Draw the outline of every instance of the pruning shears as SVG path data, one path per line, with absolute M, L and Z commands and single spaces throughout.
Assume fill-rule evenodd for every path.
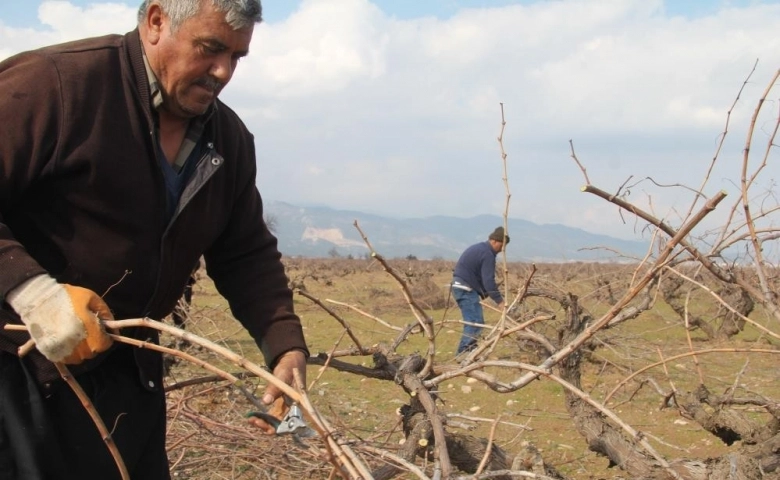
M 281 420 L 274 416 L 266 412 L 254 411 L 247 413 L 245 417 L 257 417 L 264 421 L 273 427 L 277 435 L 286 434 L 293 434 L 300 437 L 310 437 L 317 433 L 307 425 L 303 418 L 302 412 L 297 403 L 292 403 L 286 414 Z

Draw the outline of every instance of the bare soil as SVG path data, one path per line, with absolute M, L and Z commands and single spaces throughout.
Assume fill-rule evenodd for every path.
M 670 393 L 694 391 L 702 382 L 717 393 L 778 399 L 777 342 L 749 324 L 736 337 L 712 341 L 698 329 L 689 330 L 665 302 L 658 300 L 651 309 L 635 319 L 600 333 L 583 358 L 582 389 L 644 435 L 666 459 L 685 458 L 709 459 L 730 452 L 736 445 L 728 446 L 688 418 L 681 416 Z M 172 367 L 169 377 L 169 454 L 175 479 L 329 478 L 332 472 L 319 440 L 264 436 L 245 422 L 244 415 L 254 407 L 240 390 L 222 381 L 197 380 L 210 374 L 181 360 Z M 516 391 L 500 394 L 476 379 L 459 376 L 441 384 L 437 392 L 439 409 L 447 416 L 448 430 L 492 440 L 511 456 L 532 443 L 548 464 L 570 479 L 625 479 L 625 472 L 589 449 L 567 412 L 563 387 L 543 377 Z M 285 259 L 292 286 L 308 294 L 294 297 L 312 355 L 347 349 L 353 345 L 342 324 L 308 297 L 316 298 L 341 318 L 364 345 L 393 342 L 402 328 L 417 322 L 399 285 L 377 262 L 364 259 Z M 311 365 L 307 373 L 308 392 L 319 412 L 333 424 L 345 442 L 397 452 L 404 440 L 398 409 L 409 402 L 409 397 L 397 383 Z M 402 277 L 435 324 L 437 361 L 451 363 L 460 334 L 460 313 L 447 292 L 453 263 L 442 261 L 395 260 L 390 263 Z M 560 291 L 575 293 L 595 317 L 610 306 L 610 297 L 620 293 L 630 278 L 631 267 L 619 265 L 538 265 L 537 283 Z M 199 276 L 186 330 L 220 343 L 258 363 L 263 363 L 256 346 L 234 319 L 206 275 Z M 536 301 L 523 306 L 523 314 L 548 311 L 555 318 L 535 325 L 534 330 L 553 339 L 560 327 L 560 311 L 550 302 Z M 539 353 L 520 339 L 500 345 L 493 357 L 538 364 Z M 513 263 L 506 268 L 508 292 L 523 285 L 531 266 Z M 427 343 L 419 333 L 398 347 L 400 355 L 425 351 Z M 239 369 L 202 350 L 184 347 L 187 352 L 239 374 Z M 768 416 L 763 408 L 746 403 L 742 411 L 760 420 Z M 246 379 L 245 389 L 260 396 L 264 385 L 252 377 Z M 375 359 L 368 356 L 344 359 L 355 364 L 371 368 Z M 713 308 L 704 297 L 690 307 L 705 310 Z M 487 324 L 496 324 L 501 314 L 487 310 Z M 495 370 L 497 376 L 511 380 L 519 372 Z M 431 463 L 419 458 L 417 465 L 431 475 Z M 750 317 L 761 325 L 768 322 L 759 310 Z M 385 461 L 365 454 L 374 467 Z M 396 478 L 415 478 L 411 473 Z

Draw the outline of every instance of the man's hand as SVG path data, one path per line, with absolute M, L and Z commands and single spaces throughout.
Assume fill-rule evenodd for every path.
M 292 350 L 283 354 L 278 361 L 273 371 L 273 375 L 288 385 L 293 385 L 295 379 L 293 371 L 297 370 L 301 381 L 304 387 L 306 383 L 306 356 L 301 350 Z M 279 419 L 283 418 L 289 408 L 284 401 L 281 390 L 273 384 L 269 384 L 265 391 L 261 400 L 264 405 L 271 407 L 268 412 Z M 261 429 L 266 433 L 272 435 L 276 433 L 274 427 L 259 418 L 251 417 L 248 422 Z
M 113 342 L 106 333 L 100 320 L 113 320 L 110 309 L 100 297 L 91 290 L 66 284 L 60 284 L 46 274 L 33 277 L 8 293 L 7 301 L 21 317 L 38 349 L 46 358 L 53 362 L 62 362 L 68 364 L 78 364 L 108 349 Z

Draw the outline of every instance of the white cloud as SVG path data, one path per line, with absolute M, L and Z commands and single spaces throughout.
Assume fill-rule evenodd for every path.
M 0 15 L 0 60 L 21 51 L 40 47 L 55 43 L 70 41 L 85 37 L 96 36 L 114 33 L 124 33 L 134 28 L 136 24 L 135 9 L 120 3 L 96 3 L 84 8 L 78 7 L 65 0 L 46 0 L 41 3 L 37 12 L 40 24 L 38 28 L 17 28 Z
M 280 24 L 261 24 L 256 30 L 252 44 L 252 56 L 242 64 L 237 83 L 245 80 L 244 90 L 255 89 L 256 93 L 280 97 L 308 95 L 336 92 L 348 87 L 356 78 L 374 78 L 382 74 L 385 68 L 382 51 L 384 38 L 382 31 L 383 18 L 380 11 L 366 0 L 306 0 L 295 13 Z M 257 78 L 264 80 L 258 84 Z
M 614 192 L 633 175 L 630 184 L 647 177 L 664 184 L 684 184 L 698 189 L 710 164 L 726 121 L 726 114 L 757 58 L 760 62 L 731 117 L 728 137 L 706 192 L 729 188 L 734 199 L 747 126 L 760 94 L 780 64 L 780 4 L 757 4 L 742 8 L 723 8 L 703 18 L 668 17 L 662 0 L 571 0 L 462 11 L 447 20 L 430 17 L 402 20 L 389 16 L 369 0 L 304 0 L 288 19 L 257 26 L 249 57 L 242 61 L 223 98 L 242 115 L 257 139 L 261 189 L 266 197 L 301 204 L 317 204 L 403 216 L 500 214 L 504 208 L 503 168 L 497 140 L 501 119 L 499 103 L 505 104 L 505 142 L 512 199 L 511 215 L 543 223 L 562 223 L 608 234 L 630 235 L 612 206 L 579 191 L 585 179 L 570 156 L 569 138 L 595 185 Z M 95 4 L 84 8 L 50 0 L 40 8 L 41 26 L 35 34 L 0 23 L 0 56 L 45 43 L 131 29 L 135 23 L 135 7 L 119 4 Z M 685 210 L 692 196 L 684 189 L 660 188 L 646 180 L 634 188 L 632 195 L 663 218 Z M 765 141 L 777 112 L 777 91 L 768 99 L 767 114 L 759 120 L 758 140 Z
M 120 3 L 94 3 L 85 8 L 75 6 L 68 1 L 62 0 L 53 1 L 49 0 L 43 2 L 38 10 L 39 18 L 42 24 L 50 27 L 61 41 L 71 40 L 87 36 L 94 36 L 112 33 L 123 33 L 134 28 L 136 24 L 135 15 L 137 8 L 132 8 Z

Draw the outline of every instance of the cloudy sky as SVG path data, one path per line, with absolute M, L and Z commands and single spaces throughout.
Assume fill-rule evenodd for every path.
M 780 65 L 780 1 L 667 0 L 265 0 L 264 23 L 256 28 L 249 57 L 244 60 L 221 98 L 239 112 L 256 136 L 260 177 L 257 182 L 266 200 L 355 210 L 400 218 L 445 215 L 461 217 L 504 213 L 507 192 L 498 137 L 504 107 L 509 216 L 541 223 L 558 223 L 625 238 L 634 238 L 636 226 L 605 201 L 580 191 L 585 176 L 571 157 L 570 140 L 592 184 L 605 190 L 631 192 L 628 198 L 676 225 L 689 208 L 691 196 L 686 187 L 698 189 L 704 181 L 726 125 L 727 114 L 745 80 L 758 62 L 730 118 L 729 133 L 703 191 L 709 196 L 722 189 L 730 193 L 720 218 L 737 198 L 747 127 L 759 98 Z M 134 27 L 137 1 L 30 0 L 5 3 L 0 14 L 0 59 L 29 48 L 86 36 L 126 32 Z M 757 125 L 753 150 L 763 150 L 778 113 L 779 88 L 775 88 Z M 761 178 L 761 189 L 769 189 L 780 174 L 776 152 Z

